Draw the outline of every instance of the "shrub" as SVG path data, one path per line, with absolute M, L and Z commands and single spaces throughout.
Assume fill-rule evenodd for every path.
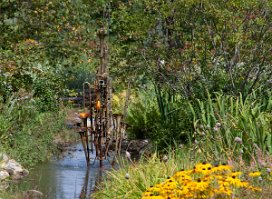
M 170 90 L 165 90 L 160 88 L 156 86 L 151 86 L 148 91 L 144 91 L 139 92 L 138 100 L 130 107 L 128 115 L 127 121 L 130 127 L 129 128 L 130 135 L 137 138 L 144 138 L 142 137 L 150 138 L 159 150 L 163 149 L 169 145 L 172 145 L 178 142 L 183 143 L 187 141 L 191 131 L 193 131 L 193 120 L 185 100 L 181 96 L 174 92 Z

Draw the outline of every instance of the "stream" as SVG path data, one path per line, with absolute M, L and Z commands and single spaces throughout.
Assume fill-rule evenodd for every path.
M 44 195 L 43 199 L 87 199 L 91 198 L 91 194 L 95 189 L 97 184 L 101 181 L 104 171 L 111 168 L 109 161 L 105 160 L 103 163 L 103 168 L 100 168 L 99 161 L 94 161 L 96 155 L 91 153 L 91 163 L 88 168 L 86 162 L 84 152 L 80 143 L 70 147 L 62 159 L 54 160 L 38 165 L 32 170 L 30 170 L 30 174 L 21 181 L 10 188 L 21 191 L 25 191 L 33 189 L 42 192 Z

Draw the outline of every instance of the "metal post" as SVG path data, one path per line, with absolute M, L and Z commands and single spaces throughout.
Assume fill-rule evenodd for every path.
M 88 90 L 89 94 L 88 96 L 89 104 L 89 113 L 82 113 L 83 116 L 87 114 L 87 117 L 80 117 L 83 121 L 85 130 L 84 133 L 80 133 L 84 150 L 86 157 L 88 163 L 90 159 L 89 150 L 89 143 L 88 134 L 90 129 L 90 138 L 91 150 L 94 145 L 96 152 L 96 158 L 100 161 L 100 165 L 102 168 L 103 160 L 107 158 L 109 146 L 111 142 L 111 139 L 113 127 L 113 120 L 111 108 L 111 91 L 112 93 L 111 79 L 109 78 L 108 65 L 108 49 L 105 41 L 106 33 L 105 29 L 102 28 L 97 31 L 97 35 L 99 39 L 99 52 L 100 64 L 97 71 L 96 77 L 93 88 L 94 92 L 92 97 L 91 92 L 91 86 L 87 81 L 83 85 L 83 102 L 84 110 L 86 107 L 86 101 L 87 97 L 86 92 L 86 86 L 88 86 Z M 91 120 L 91 124 L 89 128 L 87 124 L 87 120 L 88 116 Z

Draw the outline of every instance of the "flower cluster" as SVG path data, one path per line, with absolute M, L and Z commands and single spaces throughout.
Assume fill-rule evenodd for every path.
M 142 198 L 143 199 L 192 199 L 213 198 L 218 197 L 223 198 L 227 198 L 233 196 L 234 190 L 239 188 L 248 189 L 255 191 L 260 191 L 261 189 L 251 186 L 248 182 L 241 180 L 242 172 L 237 172 L 232 171 L 232 167 L 228 165 L 224 165 L 212 166 L 211 164 L 203 162 L 205 163 L 200 163 L 194 166 L 193 170 L 183 170 L 176 172 L 173 176 L 168 178 L 163 182 L 149 188 L 143 193 Z M 249 177 L 257 177 L 261 174 L 259 172 L 249 173 Z

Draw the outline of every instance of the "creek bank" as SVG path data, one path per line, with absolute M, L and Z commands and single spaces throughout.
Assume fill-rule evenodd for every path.
M 125 154 L 126 151 L 130 153 L 133 160 L 139 160 L 141 156 L 150 156 L 152 152 L 152 144 L 150 140 L 146 139 L 134 139 L 130 140 L 124 140 L 122 141 L 121 152 L 123 154 Z M 113 141 L 113 146 L 111 147 L 115 147 L 115 143 Z
M 11 186 L 12 184 L 16 184 L 20 181 L 25 177 L 29 175 L 29 171 L 23 167 L 20 163 L 13 159 L 7 154 L 3 152 L 0 152 L 0 190 L 5 190 Z M 75 136 L 71 132 L 72 130 L 68 123 L 66 123 L 66 130 L 64 130 L 54 135 L 53 142 L 54 145 L 57 150 L 53 152 L 56 152 L 55 156 L 62 158 L 69 147 L 70 146 L 76 142 Z M 32 194 L 33 190 L 29 190 L 24 198 L 35 198 L 37 194 Z M 74 125 L 76 121 L 74 120 L 72 121 L 73 125 Z M 68 122 L 71 122 L 70 121 L 71 116 L 70 118 L 68 118 Z M 70 117 L 72 114 L 68 113 Z M 75 118 L 73 114 L 72 119 L 73 118 Z
M 77 149 L 74 147 L 70 147 L 76 145 L 76 143 L 78 143 L 80 137 L 79 136 L 76 132 L 76 130 L 77 124 L 81 122 L 81 120 L 79 117 L 79 113 L 74 109 L 72 109 L 67 111 L 67 117 L 66 115 L 65 125 L 66 129 L 65 131 L 55 135 L 53 141 L 53 142 L 57 149 L 58 149 L 57 154 L 54 156 L 60 159 L 65 157 L 64 156 L 71 153 Z
M 42 192 L 35 190 L 29 190 L 25 192 L 23 198 L 26 199 L 42 199 L 44 195 L 43 194 Z
M 1 155 L 0 153 L 0 190 L 3 190 L 8 188 L 9 186 L 8 180 L 16 181 L 21 180 L 21 179 L 29 174 L 29 171 L 26 169 L 20 164 L 13 159 L 10 159 L 7 154 L 2 153 Z

